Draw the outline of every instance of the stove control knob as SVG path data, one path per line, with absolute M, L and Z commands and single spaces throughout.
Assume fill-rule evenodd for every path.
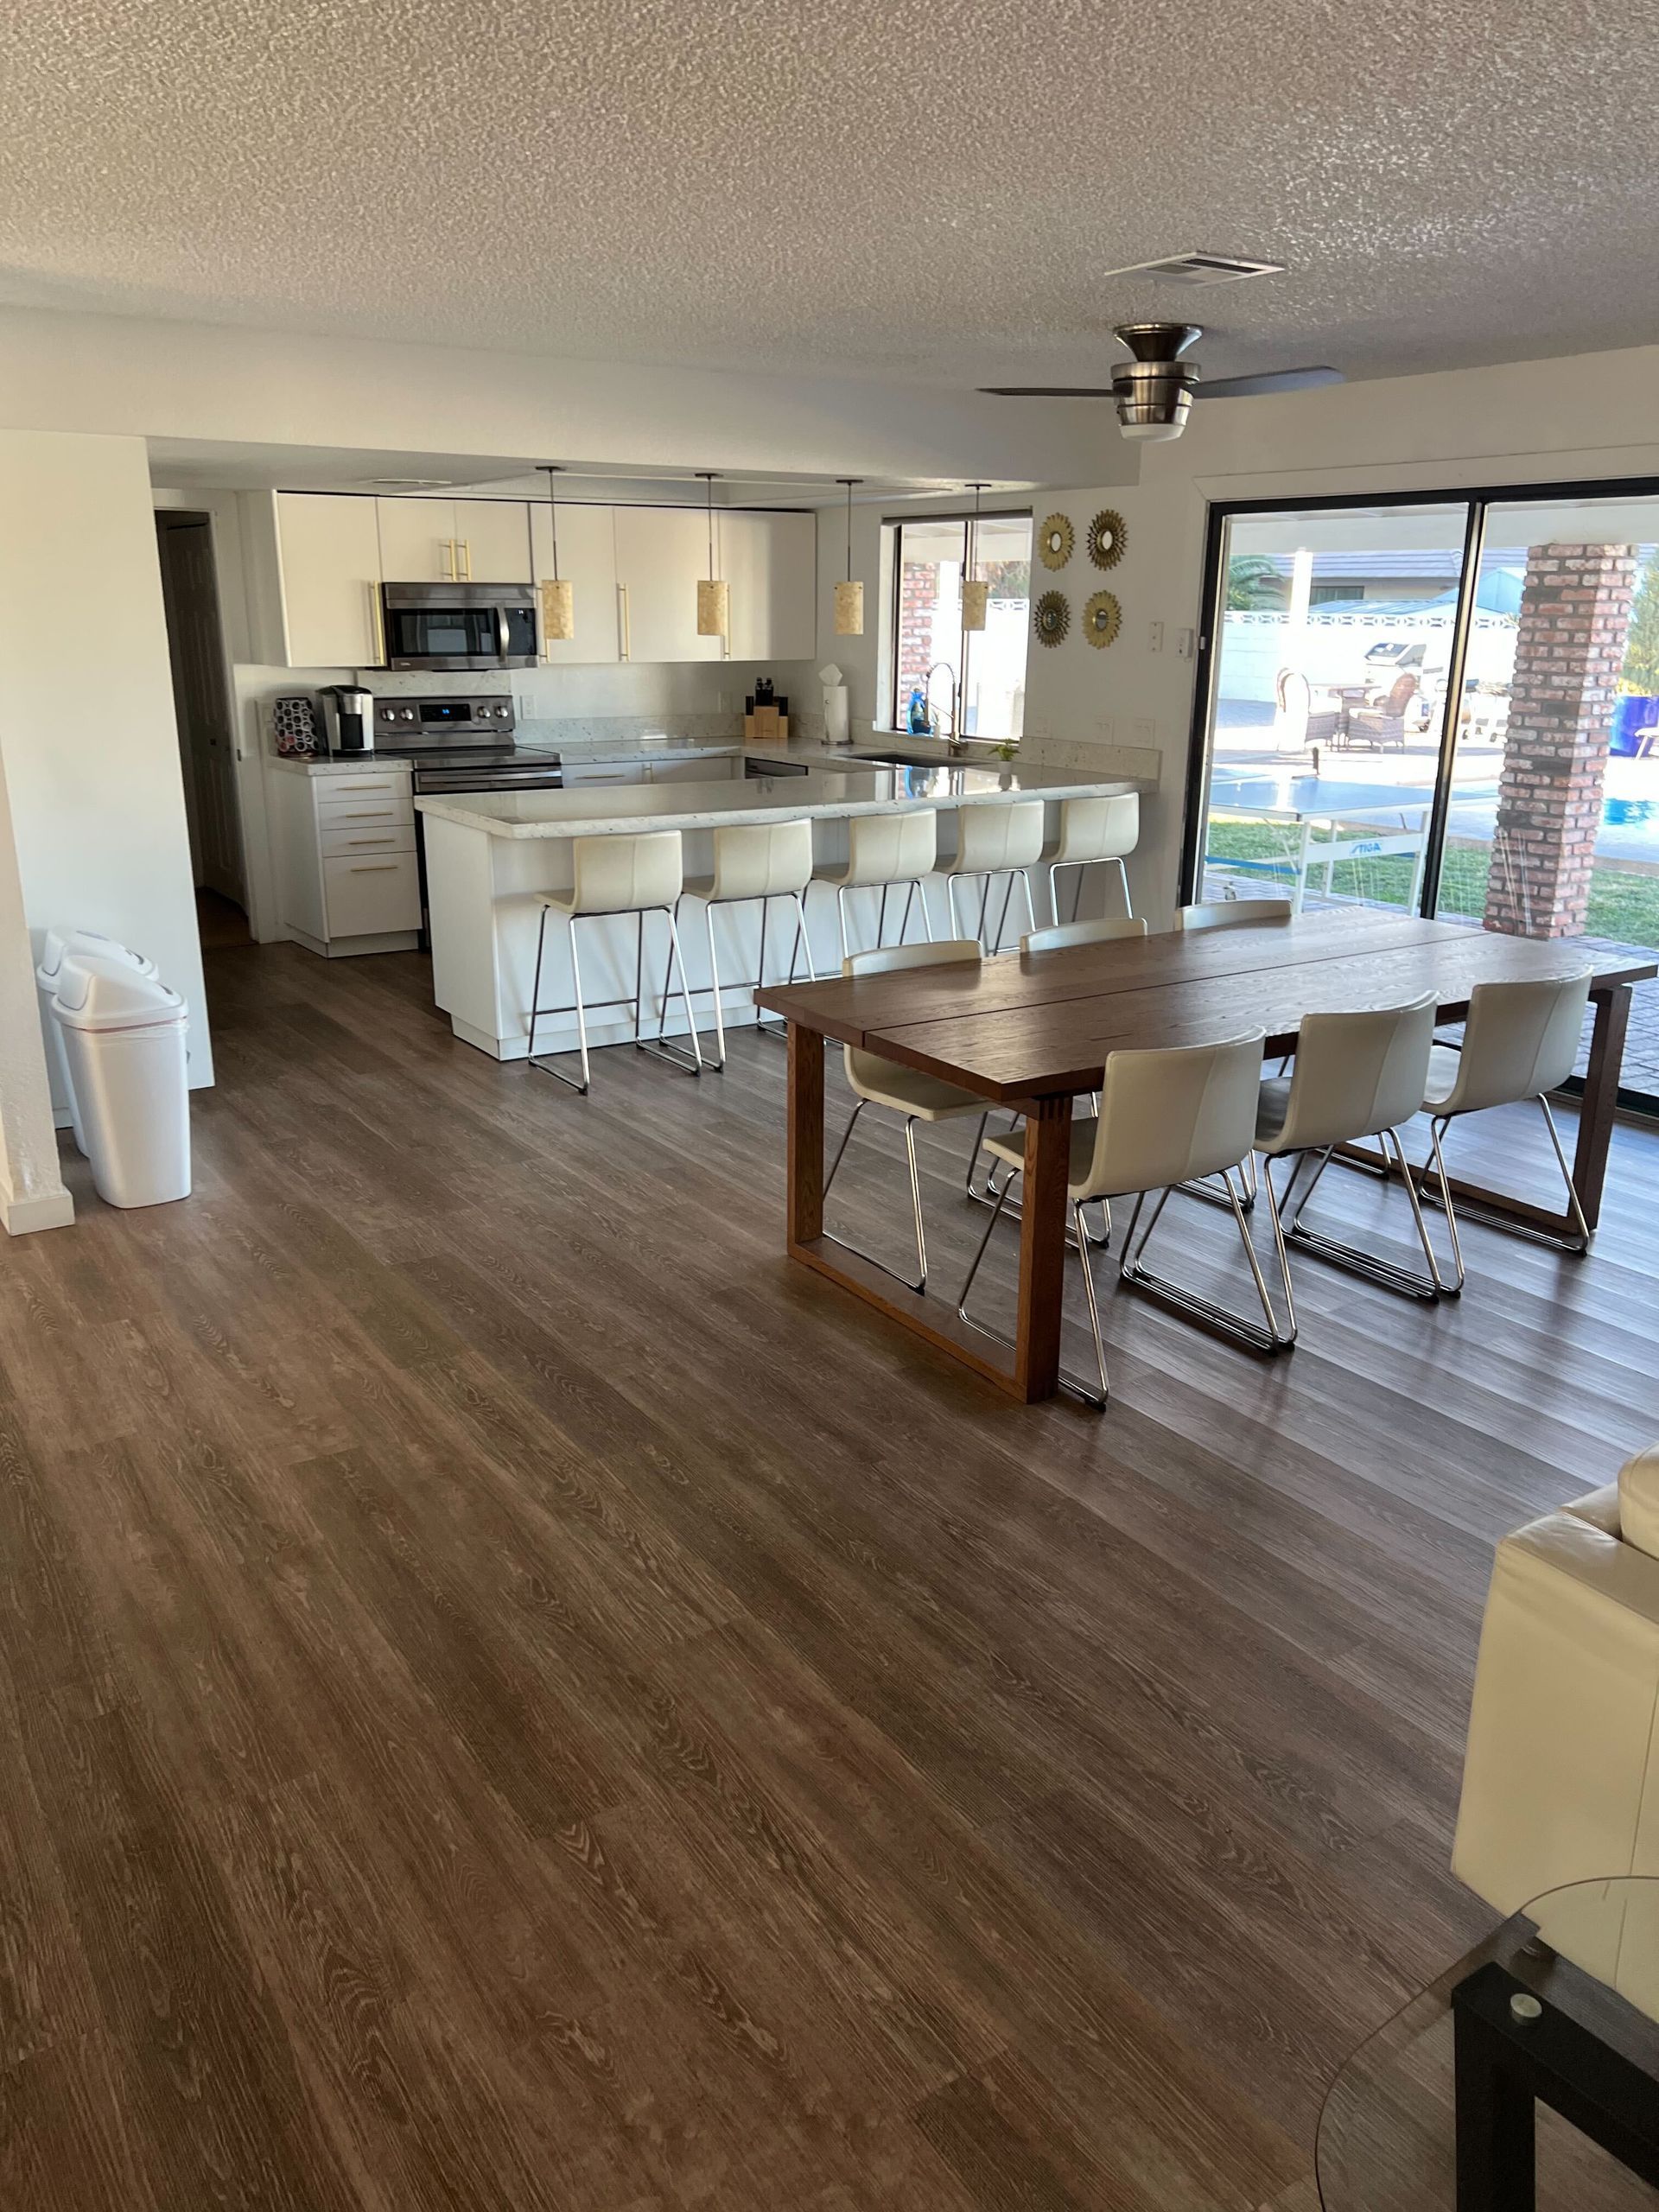
M 414 709 L 407 707 L 400 710 L 399 718 L 404 721 L 412 723 L 416 720 L 416 714 Z

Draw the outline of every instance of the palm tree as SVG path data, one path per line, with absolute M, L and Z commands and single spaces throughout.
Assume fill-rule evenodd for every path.
M 1275 564 L 1268 556 L 1235 556 L 1229 560 L 1225 604 L 1227 611 L 1267 611 L 1283 608 L 1286 600 L 1285 582 Z

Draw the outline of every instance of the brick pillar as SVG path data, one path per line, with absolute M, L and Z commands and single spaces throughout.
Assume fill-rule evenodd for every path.
M 1636 550 L 1630 545 L 1554 543 L 1529 548 L 1519 621 L 1506 746 L 1499 784 L 1496 834 L 1484 919 L 1486 930 L 1549 939 L 1581 934 L 1585 927 L 1611 723 L 1636 579 Z
M 900 580 L 900 615 L 897 707 L 900 717 L 904 716 L 912 686 L 920 683 L 936 657 L 933 649 L 933 623 L 938 588 L 938 570 L 931 563 L 905 563 Z

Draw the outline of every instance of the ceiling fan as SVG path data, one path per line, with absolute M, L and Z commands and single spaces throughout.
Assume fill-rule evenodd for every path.
M 1114 334 L 1134 358 L 1117 365 L 1109 387 L 982 387 L 990 396 L 1062 397 L 1112 397 L 1124 437 L 1148 442 L 1173 440 L 1183 431 L 1193 397 L 1238 397 L 1279 393 L 1344 382 L 1343 372 L 1329 365 L 1312 365 L 1224 378 L 1201 387 L 1198 365 L 1182 358 L 1203 334 L 1200 327 L 1185 323 L 1143 322 L 1117 326 Z

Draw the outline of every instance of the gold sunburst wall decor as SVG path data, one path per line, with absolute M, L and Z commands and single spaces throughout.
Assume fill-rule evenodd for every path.
M 1045 519 L 1038 533 L 1037 543 L 1039 559 L 1047 569 L 1056 571 L 1064 568 L 1071 557 L 1075 543 L 1075 533 L 1071 521 L 1065 514 L 1057 512 L 1050 515 Z
M 1090 521 L 1086 534 L 1086 550 L 1089 560 L 1098 569 L 1107 570 L 1116 566 L 1122 558 L 1127 544 L 1127 531 L 1123 518 L 1118 512 L 1108 509 L 1098 512 Z
M 1071 620 L 1070 608 L 1065 594 L 1056 590 L 1049 590 L 1040 595 L 1034 608 L 1033 621 L 1036 635 L 1044 646 L 1055 647 L 1067 636 Z
M 1103 589 L 1092 594 L 1086 603 L 1083 616 L 1083 633 L 1092 646 L 1103 649 L 1111 645 L 1118 634 L 1122 625 L 1122 611 L 1119 601 L 1112 591 Z

